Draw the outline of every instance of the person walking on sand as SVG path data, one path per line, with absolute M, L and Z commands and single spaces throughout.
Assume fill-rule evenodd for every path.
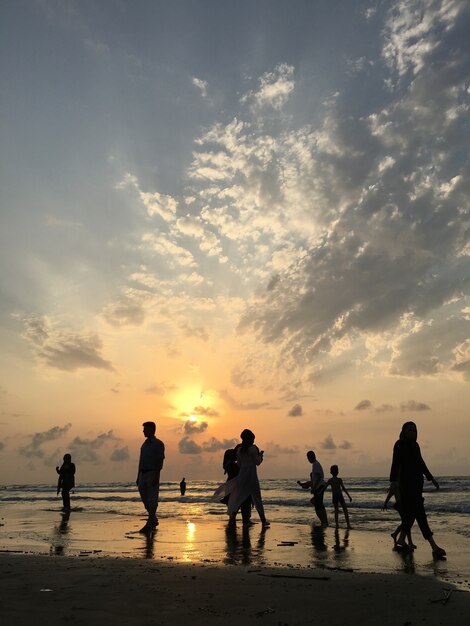
M 324 479 L 324 474 L 322 466 L 316 458 L 315 452 L 313 450 L 309 450 L 306 455 L 308 460 L 312 465 L 310 480 L 305 482 L 297 481 L 300 486 L 305 489 L 311 488 L 310 489 L 313 496 L 311 501 L 314 506 L 317 515 L 323 527 L 328 527 L 328 521 L 326 512 L 323 501 L 324 491 L 326 483 Z
M 61 492 L 63 504 L 63 510 L 65 513 L 69 513 L 71 509 L 70 502 L 70 492 L 75 486 L 75 476 L 76 468 L 74 463 L 72 462 L 70 453 L 63 456 L 63 463 L 60 467 L 56 465 L 56 471 L 59 475 L 57 489 L 57 496 Z
M 332 498 L 335 514 L 335 525 L 337 529 L 339 526 L 339 504 L 341 504 L 348 529 L 351 529 L 348 510 L 342 493 L 344 491 L 349 498 L 350 502 L 353 500 L 344 485 L 342 479 L 338 477 L 339 470 L 338 465 L 331 465 L 330 472 L 332 476 L 326 483 L 325 490 L 331 486 L 332 492 Z
M 185 494 L 187 485 L 186 484 L 185 477 L 183 477 L 181 481 L 179 487 L 180 485 L 180 490 L 181 496 L 184 496 Z
M 163 464 L 165 456 L 163 442 L 155 437 L 156 430 L 156 426 L 155 422 L 149 421 L 143 423 L 143 433 L 146 439 L 141 447 L 137 477 L 136 481 L 141 499 L 148 513 L 148 519 L 145 525 L 141 528 L 139 532 L 144 533 L 152 532 L 158 524 L 158 520 L 156 513 L 158 506 L 160 474 Z
M 391 487 L 398 489 L 400 501 L 400 511 L 402 518 L 402 525 L 395 549 L 403 551 L 410 550 L 405 541 L 407 533 L 410 532 L 415 520 L 417 521 L 423 536 L 430 543 L 434 558 L 443 558 L 446 554 L 445 550 L 437 545 L 429 526 L 424 506 L 424 499 L 422 495 L 424 481 L 423 475 L 434 484 L 435 488 L 439 490 L 439 485 L 428 469 L 421 455 L 420 447 L 417 441 L 417 428 L 414 422 L 410 421 L 403 424 L 399 440 L 394 445 L 390 477 Z
M 267 527 L 270 525 L 265 516 L 259 481 L 257 474 L 257 468 L 263 461 L 263 451 L 259 451 L 258 447 L 254 444 L 255 436 L 252 431 L 246 429 L 241 432 L 241 436 L 242 443 L 237 446 L 236 451 L 236 458 L 239 471 L 237 476 L 231 481 L 227 482 L 229 496 L 228 505 L 228 510 L 231 524 L 235 521 L 236 515 L 242 504 L 251 499 L 257 511 L 263 526 Z M 249 519 L 243 520 L 246 525 L 250 523 Z

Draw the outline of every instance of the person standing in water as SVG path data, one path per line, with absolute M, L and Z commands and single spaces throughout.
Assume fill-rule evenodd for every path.
M 183 477 L 181 481 L 179 487 L 180 485 L 180 490 L 181 496 L 184 496 L 186 491 L 186 484 L 185 477 Z
M 63 457 L 63 464 L 55 468 L 59 476 L 57 488 L 57 496 L 61 492 L 63 504 L 63 511 L 66 513 L 70 512 L 71 508 L 70 503 L 70 492 L 75 486 L 75 475 L 76 469 L 75 465 L 71 460 L 71 455 L 67 453 Z
M 348 530 L 351 529 L 348 510 L 342 493 L 344 491 L 351 501 L 353 500 L 345 487 L 341 478 L 338 477 L 339 471 L 338 465 L 331 465 L 330 472 L 332 476 L 326 483 L 325 490 L 330 486 L 332 490 L 332 498 L 335 514 L 335 525 L 337 529 L 339 525 L 339 505 L 341 504 L 344 514 Z
M 143 433 L 146 438 L 141 447 L 137 478 L 136 483 L 138 487 L 141 499 L 148 513 L 148 519 L 145 525 L 141 528 L 139 532 L 144 533 L 149 533 L 153 531 L 158 524 L 158 519 L 156 513 L 158 505 L 160 474 L 163 464 L 165 456 L 164 451 L 165 448 L 163 442 L 155 437 L 156 427 L 155 422 L 143 422 Z
M 308 460 L 312 465 L 310 480 L 305 482 L 297 481 L 297 482 L 302 488 L 306 489 L 310 488 L 311 492 L 313 495 L 311 501 L 314 506 L 317 515 L 323 527 L 328 527 L 328 520 L 323 500 L 325 485 L 324 474 L 322 466 L 316 458 L 315 452 L 313 450 L 309 450 L 306 455 Z

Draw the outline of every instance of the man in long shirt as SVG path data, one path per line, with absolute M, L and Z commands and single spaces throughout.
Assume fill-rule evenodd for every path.
M 146 533 L 151 532 L 158 524 L 156 513 L 158 505 L 160 473 L 165 458 L 163 442 L 155 437 L 156 425 L 154 422 L 145 422 L 143 425 L 143 433 L 146 438 L 141 447 L 137 478 L 136 482 L 143 503 L 148 513 L 148 519 L 146 524 L 139 532 Z

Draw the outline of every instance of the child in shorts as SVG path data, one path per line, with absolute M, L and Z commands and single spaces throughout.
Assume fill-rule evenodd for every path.
M 351 502 L 353 500 L 344 485 L 342 479 L 338 477 L 339 470 L 338 465 L 331 465 L 330 472 L 332 476 L 326 483 L 325 490 L 330 486 L 332 490 L 332 498 L 335 514 L 335 522 L 337 529 L 339 525 L 338 519 L 339 515 L 339 504 L 342 507 L 348 529 L 351 529 L 348 510 L 342 493 L 344 490 Z

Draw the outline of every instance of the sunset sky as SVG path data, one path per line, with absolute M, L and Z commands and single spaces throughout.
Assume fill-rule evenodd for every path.
M 223 451 L 237 441 L 242 428 L 252 428 L 265 455 L 260 477 L 306 477 L 309 471 L 304 452 L 313 447 L 325 469 L 338 462 L 342 476 L 388 476 L 392 448 L 404 420 L 415 419 L 424 457 L 434 475 L 470 474 L 469 206 L 470 4 L 465 0 L 8 0 L 0 4 L 1 132 L 0 195 L 0 466 L 2 483 L 55 482 L 55 467 L 69 451 L 77 465 L 77 482 L 134 480 L 144 420 L 154 420 L 167 449 L 163 480 L 221 478 Z

